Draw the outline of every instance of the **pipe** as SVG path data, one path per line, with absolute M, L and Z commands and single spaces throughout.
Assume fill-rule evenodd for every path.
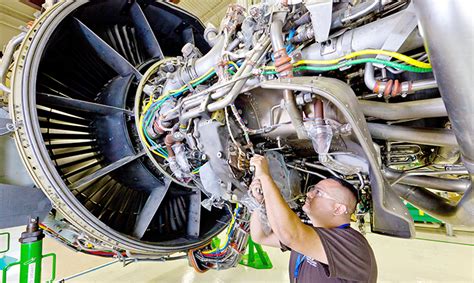
M 400 184 L 397 184 L 391 187 L 398 195 L 423 211 L 438 219 L 454 225 L 459 225 L 474 226 L 473 208 L 464 200 L 471 198 L 473 194 L 472 190 L 469 190 L 465 193 L 463 198 L 457 205 L 442 197 L 426 189 L 422 188 Z
M 433 177 L 425 176 L 420 176 L 408 175 L 399 181 L 399 183 L 407 185 L 429 188 L 448 192 L 465 193 L 469 189 L 470 185 L 470 181 L 466 179 L 450 179 Z M 393 170 L 386 168 L 382 172 L 387 179 L 392 182 L 400 177 L 404 173 Z
M 368 89 L 369 88 L 370 90 L 374 90 L 376 86 L 377 82 L 375 79 L 374 68 L 372 64 L 371 63 L 367 63 L 365 66 L 364 75 L 364 82 Z
M 410 87 L 406 88 L 408 86 L 402 85 L 402 93 L 406 93 L 405 92 L 409 94 L 413 92 L 429 89 L 437 88 L 439 86 L 438 85 L 435 79 L 427 79 L 425 80 L 412 81 L 411 84 L 411 90 L 413 91 L 410 91 Z
M 310 22 L 311 20 L 311 15 L 309 11 L 308 11 L 299 18 L 294 21 L 294 26 L 296 26 L 297 27 Z
M 204 38 L 208 44 L 212 47 L 216 44 L 218 37 L 218 33 L 219 33 L 216 27 L 212 26 L 212 24 L 211 23 L 204 31 L 204 35 L 203 33 Z
M 277 19 L 272 21 L 270 28 L 270 35 L 273 51 L 275 52 L 285 48 L 283 40 L 282 27 L 283 29 L 283 23 L 281 20 Z
M 288 55 L 286 51 L 282 35 L 283 24 L 282 17 L 283 13 L 275 14 L 270 27 L 270 36 L 275 62 L 275 67 L 281 78 L 289 78 L 293 77 L 293 67 L 291 63 L 291 59 Z M 285 89 L 283 92 L 283 98 L 285 102 L 285 107 L 288 113 L 290 120 L 295 128 L 298 139 L 306 139 L 307 137 L 303 121 L 302 113 L 300 111 L 296 103 L 295 96 L 291 90 Z
M 385 17 L 373 22 L 345 32 L 341 35 L 323 44 L 319 43 L 312 44 L 302 50 L 302 58 L 318 60 L 326 60 L 339 58 L 351 52 L 367 49 L 381 49 L 391 33 L 388 27 L 395 27 L 401 24 L 407 14 L 413 12 L 404 10 L 393 15 Z M 423 46 L 423 41 L 419 34 L 417 27 L 408 37 L 397 52 L 403 53 Z
M 17 47 L 23 40 L 27 33 L 23 32 L 22 32 L 11 39 L 6 46 L 5 51 L 1 60 L 0 65 L 0 89 L 6 93 L 10 93 L 12 91 L 7 87 L 5 86 L 6 74 L 7 76 L 8 69 L 13 58 L 14 53 Z
M 472 95 L 472 75 L 474 71 L 474 49 L 474 27 L 472 17 L 472 1 L 439 1 L 434 6 L 432 1 L 418 0 L 413 3 L 423 32 L 423 36 L 435 77 L 439 84 L 440 92 L 446 107 L 453 131 L 458 141 L 464 164 L 472 175 L 470 179 L 474 179 L 474 95 Z
M 187 83 L 191 80 L 195 79 L 203 75 L 212 68 L 217 65 L 221 58 L 221 54 L 225 41 L 224 35 L 220 35 L 216 41 L 215 45 L 212 48 L 207 54 L 200 58 L 196 59 L 191 59 L 182 67 L 178 70 L 172 78 L 167 80 L 166 84 L 162 92 L 165 93 L 170 90 L 176 89 Z
M 240 44 L 240 40 L 237 36 L 227 47 L 226 51 L 232 51 Z
M 317 119 L 324 119 L 324 113 L 323 104 L 322 100 L 318 99 L 317 98 L 314 104 L 314 118 Z
M 293 165 L 287 164 L 286 166 L 293 169 L 306 173 L 314 175 L 322 179 L 326 179 L 327 177 L 323 175 L 313 171 L 306 170 L 304 169 Z
M 172 147 L 175 143 L 176 141 L 174 139 L 173 134 L 169 133 L 171 134 L 166 135 L 166 136 L 164 140 L 168 153 L 169 157 L 175 157 L 175 155 L 174 151 Z
M 404 179 L 409 176 L 428 176 L 449 175 L 458 175 L 467 174 L 469 173 L 465 170 L 460 169 L 456 170 L 450 170 L 430 171 L 420 170 L 406 171 L 401 174 L 391 183 L 392 185 L 396 184 Z
M 367 123 L 369 131 L 374 139 L 378 139 L 392 141 L 402 141 L 428 145 L 441 146 L 457 146 L 457 142 L 452 130 L 444 129 L 434 129 L 420 128 L 401 126 L 390 125 L 371 123 Z
M 253 69 L 253 65 L 261 56 L 265 52 L 266 48 L 270 43 L 270 41 L 268 38 L 264 38 L 254 49 L 254 51 L 249 59 L 245 61 L 243 65 L 239 68 L 240 75 L 246 78 L 236 81 L 229 93 L 226 94 L 224 98 L 215 102 L 211 103 L 207 106 L 207 111 L 212 112 L 222 109 L 232 103 L 240 93 L 247 80 L 249 75 Z M 216 96 L 210 96 L 214 99 L 221 98 Z M 238 72 L 235 76 L 239 76 Z
M 283 98 L 285 102 L 285 107 L 288 113 L 290 119 L 294 127 L 297 134 L 298 139 L 306 139 L 307 137 L 303 121 L 302 115 L 296 103 L 294 95 L 292 91 L 287 89 L 283 90 Z
M 214 67 L 218 63 L 221 58 L 220 55 L 222 51 L 222 49 L 225 43 L 225 39 L 224 36 L 220 36 L 216 43 L 208 53 L 202 57 L 196 60 L 194 64 L 194 71 L 197 75 L 197 77 L 201 76 L 207 72 L 210 68 Z M 188 80 L 183 81 L 187 83 Z M 194 78 L 190 78 L 190 80 L 195 78 L 193 77 Z
M 378 0 L 373 0 L 372 3 L 370 1 L 364 2 L 360 4 L 355 6 L 354 8 L 347 10 L 348 14 L 344 17 L 341 20 L 342 24 L 344 24 L 348 22 L 362 17 L 378 9 L 381 3 L 380 2 L 382 1 Z
M 414 81 L 406 81 L 401 83 L 397 80 L 390 80 L 386 82 L 376 81 L 374 74 L 374 68 L 371 62 L 365 65 L 364 80 L 367 87 L 375 93 L 384 94 L 384 97 L 393 97 L 402 94 L 410 94 L 419 91 L 428 89 L 437 88 L 438 86 L 435 79 L 429 79 Z
M 340 175 L 338 174 L 333 170 L 328 167 L 322 165 L 311 163 L 306 162 L 302 161 L 301 164 L 303 166 L 311 167 L 312 168 L 326 171 L 330 173 L 334 176 L 338 178 L 340 178 Z
M 375 117 L 386 120 L 396 120 L 422 118 L 441 117 L 446 117 L 447 113 L 442 98 L 434 98 L 432 99 L 419 100 L 396 103 L 389 103 L 363 100 L 359 100 L 359 104 L 365 116 Z

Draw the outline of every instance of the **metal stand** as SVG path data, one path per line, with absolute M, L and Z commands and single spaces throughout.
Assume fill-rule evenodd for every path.
M 253 242 L 250 236 L 249 235 L 248 246 L 248 254 L 243 255 L 242 259 L 240 263 L 240 264 L 251 267 L 257 269 L 271 269 L 273 266 L 271 262 L 267 253 L 262 249 L 261 245 L 257 244 Z
M 14 266 L 19 265 L 20 269 L 20 274 L 19 283 L 31 283 L 29 282 L 39 283 L 41 282 L 42 264 L 42 260 L 48 257 L 52 257 L 52 271 L 51 278 L 46 282 L 53 282 L 56 274 L 56 255 L 53 253 L 42 255 L 42 247 L 44 235 L 43 231 L 39 227 L 37 218 L 35 219 L 30 219 L 25 232 L 22 233 L 19 240 L 21 244 L 21 256 L 19 261 L 8 264 L 2 271 L 2 282 L 7 283 L 7 271 Z

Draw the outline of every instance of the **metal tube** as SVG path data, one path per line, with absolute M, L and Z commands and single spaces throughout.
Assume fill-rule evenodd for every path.
M 285 57 L 289 57 L 286 53 L 283 38 L 282 27 L 283 29 L 283 24 L 282 20 L 275 16 L 275 17 L 271 24 L 270 29 L 270 37 L 274 54 L 281 54 L 281 56 L 275 55 L 275 64 L 278 71 L 280 66 L 285 66 L 288 62 L 283 59 Z M 291 90 L 285 89 L 283 92 L 283 98 L 285 102 L 285 107 L 288 113 L 290 119 L 296 131 L 298 139 L 306 139 L 307 137 L 303 122 L 303 118 L 301 113 L 296 103 L 294 94 Z M 285 77 L 293 77 L 293 72 L 290 64 L 289 69 L 283 68 L 284 70 L 278 72 Z M 281 61 L 280 63 L 277 57 L 280 57 Z
M 218 101 L 212 103 L 208 105 L 207 109 L 209 112 L 213 112 L 222 109 L 227 106 L 234 101 L 236 97 L 240 94 L 242 88 L 245 84 L 248 78 L 248 76 L 253 68 L 252 64 L 246 64 L 246 67 L 241 66 L 239 72 L 243 67 L 244 69 L 241 74 L 245 78 L 236 82 L 229 93 L 222 99 Z M 248 62 L 255 62 L 266 49 L 270 42 L 269 38 L 264 38 L 261 44 L 256 46 L 254 52 Z
M 198 77 L 204 74 L 211 68 L 215 66 L 220 59 L 221 59 L 220 54 L 225 43 L 224 40 L 224 36 L 221 36 L 213 47 L 207 54 L 200 58 L 196 60 L 194 66 L 194 70 Z M 191 78 L 189 79 L 193 79 L 195 78 Z
M 240 41 L 240 39 L 239 38 L 235 38 L 228 46 L 226 50 L 228 51 L 232 51 L 239 45 Z
M 310 12 L 307 12 L 304 14 L 299 18 L 294 21 L 294 24 L 296 27 L 310 22 L 311 20 L 311 16 Z
M 329 168 L 325 166 L 311 163 L 305 162 L 301 162 L 303 166 L 305 166 L 321 170 L 327 171 L 333 175 L 334 176 L 340 178 L 339 174 L 336 173 L 336 172 Z
M 458 175 L 463 174 L 467 174 L 469 173 L 465 170 L 452 170 L 432 171 L 425 171 L 419 170 L 421 171 L 408 171 L 404 172 L 399 176 L 391 183 L 392 185 L 396 184 L 404 179 L 409 176 L 431 176 L 444 175 L 451 174 Z
M 386 120 L 414 119 L 417 118 L 443 117 L 447 116 L 447 114 L 442 98 L 433 98 L 435 99 L 430 99 L 411 101 L 407 102 L 393 103 L 378 102 L 365 100 L 359 100 L 359 103 L 364 114 L 366 116 L 374 117 Z
M 212 86 L 198 93 L 194 94 L 191 96 L 184 98 L 182 104 L 182 111 L 185 112 L 185 111 L 194 107 L 202 103 L 202 99 L 204 99 L 206 94 L 227 86 L 231 85 L 240 80 L 247 79 L 253 75 L 254 74 L 250 73 L 249 74 L 235 78 L 229 81 L 223 82 Z M 216 92 L 211 95 L 211 98 L 216 99 L 217 99 L 223 96 L 215 96 Z
M 416 128 L 412 127 L 388 125 L 372 123 L 368 123 L 369 131 L 373 138 L 392 141 L 398 141 L 411 142 L 421 144 L 439 146 L 457 146 L 456 138 L 451 130 L 445 129 L 438 129 Z
M 5 86 L 5 81 L 8 70 L 8 66 L 9 67 L 11 62 L 16 48 L 23 40 L 27 33 L 23 32 L 16 36 L 11 39 L 6 46 L 2 59 L 0 63 L 0 86 L 1 90 L 5 92 L 10 93 L 10 89 Z
M 375 87 L 377 83 L 375 79 L 374 68 L 372 64 L 370 63 L 365 64 L 364 79 L 365 84 L 370 90 L 374 90 Z
M 370 13 L 378 8 L 380 4 L 380 0 L 373 0 L 372 3 L 368 2 L 364 2 L 356 6 L 351 10 L 349 15 L 341 19 L 341 22 L 344 23 L 357 19 Z
M 283 40 L 283 36 L 282 32 L 283 24 L 281 20 L 275 20 L 271 23 L 270 30 L 270 37 L 273 50 L 275 52 L 284 48 L 285 48 Z
M 423 32 L 423 36 L 434 74 L 439 84 L 440 92 L 445 104 L 452 127 L 458 141 L 464 164 L 474 178 L 474 95 L 472 95 L 472 75 L 474 71 L 474 48 L 474 26 L 472 20 L 473 3 L 469 1 L 441 1 L 435 5 L 430 0 L 415 0 L 414 6 Z
M 408 81 L 402 82 L 400 88 L 393 91 L 393 86 L 394 85 L 390 84 L 390 89 L 386 90 L 388 83 L 375 80 L 374 69 L 372 63 L 367 63 L 365 66 L 364 77 L 364 81 L 367 87 L 371 90 L 377 93 L 382 93 L 386 92 L 392 95 L 409 94 L 422 90 L 430 89 L 438 87 L 437 83 L 435 79 L 428 79 L 416 81 Z
M 193 62 L 189 62 L 184 66 L 179 69 L 172 78 L 168 80 L 163 90 L 163 94 L 170 90 L 178 88 L 192 80 L 201 76 L 205 74 L 209 69 L 213 67 L 217 64 L 221 57 L 221 53 L 225 42 L 224 36 L 222 35 L 217 37 L 216 43 L 208 53 L 202 57 L 198 59 Z
M 294 95 L 292 91 L 287 89 L 286 88 L 283 92 L 283 97 L 285 101 L 285 107 L 288 113 L 290 119 L 294 127 L 297 134 L 298 139 L 306 139 L 307 137 L 304 126 L 303 121 L 302 115 L 296 103 Z
M 185 102 L 183 102 L 183 110 L 186 110 L 197 106 L 201 104 L 204 97 L 205 96 L 199 96 L 199 99 L 190 100 Z
M 318 99 L 317 98 L 314 104 L 314 117 L 317 119 L 324 119 L 324 113 L 323 104 L 322 100 Z
M 402 83 L 402 88 L 401 92 L 403 93 L 407 93 L 409 94 L 418 91 L 429 89 L 437 88 L 439 86 L 438 85 L 435 79 L 426 79 L 424 80 L 419 80 L 411 82 L 411 86 L 407 83 Z
M 416 176 L 408 175 L 399 181 L 399 183 L 409 185 L 422 187 L 434 189 L 443 191 L 461 193 L 465 193 L 469 189 L 470 185 L 470 181 L 466 179 L 452 179 L 440 178 L 424 176 Z M 390 181 L 396 180 L 398 178 L 404 173 L 400 172 L 397 172 L 386 167 L 383 171 L 385 177 Z
M 198 108 L 193 110 L 189 110 L 194 107 L 202 104 L 202 99 L 207 99 L 205 95 L 215 90 L 229 85 L 241 80 L 245 80 L 254 75 L 251 73 L 241 76 L 230 81 L 225 82 L 218 85 L 215 85 L 205 90 L 195 94 L 193 96 L 183 99 L 182 109 L 182 113 L 187 112 L 180 117 L 181 121 L 186 121 L 189 119 L 194 118 L 200 115 L 205 109 Z M 215 99 L 221 98 L 220 96 L 216 96 Z M 221 109 L 226 106 L 228 105 L 224 105 Z M 215 93 L 210 96 L 212 97 Z
M 204 35 L 203 33 L 204 38 L 208 44 L 212 47 L 214 46 L 218 38 L 219 33 L 217 29 L 213 26 L 208 26 L 204 31 Z
M 465 193 L 463 198 L 457 205 L 446 199 L 426 189 L 422 188 L 400 184 L 397 184 L 391 187 L 401 197 L 425 212 L 439 219 L 451 224 L 460 225 L 474 226 L 473 208 L 469 203 L 464 200 L 468 199 L 472 199 L 473 191 L 469 190 Z
M 318 178 L 326 179 L 327 177 L 323 175 L 312 171 L 306 170 L 302 168 L 288 164 L 286 166 L 293 169 L 310 174 L 314 175 L 320 177 Z

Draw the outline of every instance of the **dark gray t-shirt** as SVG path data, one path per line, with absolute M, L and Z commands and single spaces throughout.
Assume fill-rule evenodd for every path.
M 291 282 L 376 282 L 377 278 L 377 267 L 375 258 L 372 250 L 364 236 L 357 231 L 351 228 L 319 228 L 314 228 L 321 239 L 328 261 L 328 265 L 307 257 L 301 261 L 298 274 L 297 281 L 295 281 L 294 275 L 295 267 L 299 257 L 302 258 L 297 252 L 291 251 L 289 270 Z

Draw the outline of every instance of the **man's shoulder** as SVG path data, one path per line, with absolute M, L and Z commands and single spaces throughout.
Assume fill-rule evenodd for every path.
M 321 239 L 324 247 L 327 248 L 329 243 L 335 244 L 338 246 L 344 246 L 350 249 L 357 249 L 358 251 L 365 250 L 371 250 L 370 245 L 364 235 L 363 235 L 358 231 L 350 227 L 342 229 L 340 228 L 330 228 L 314 227 L 314 229 Z
M 358 238 L 365 239 L 365 236 L 360 233 L 360 232 L 356 230 L 351 227 L 343 228 L 336 227 L 332 228 L 316 227 L 312 227 L 318 234 L 319 235 L 324 235 L 322 236 L 331 235 L 343 235 L 347 236 L 349 235 L 352 237 L 356 237 Z
M 329 270 L 332 277 L 350 278 L 354 280 L 374 282 L 371 278 L 377 278 L 377 265 L 373 251 L 365 237 L 355 229 L 349 228 L 342 229 L 338 228 L 314 228 L 321 239 L 328 261 Z

